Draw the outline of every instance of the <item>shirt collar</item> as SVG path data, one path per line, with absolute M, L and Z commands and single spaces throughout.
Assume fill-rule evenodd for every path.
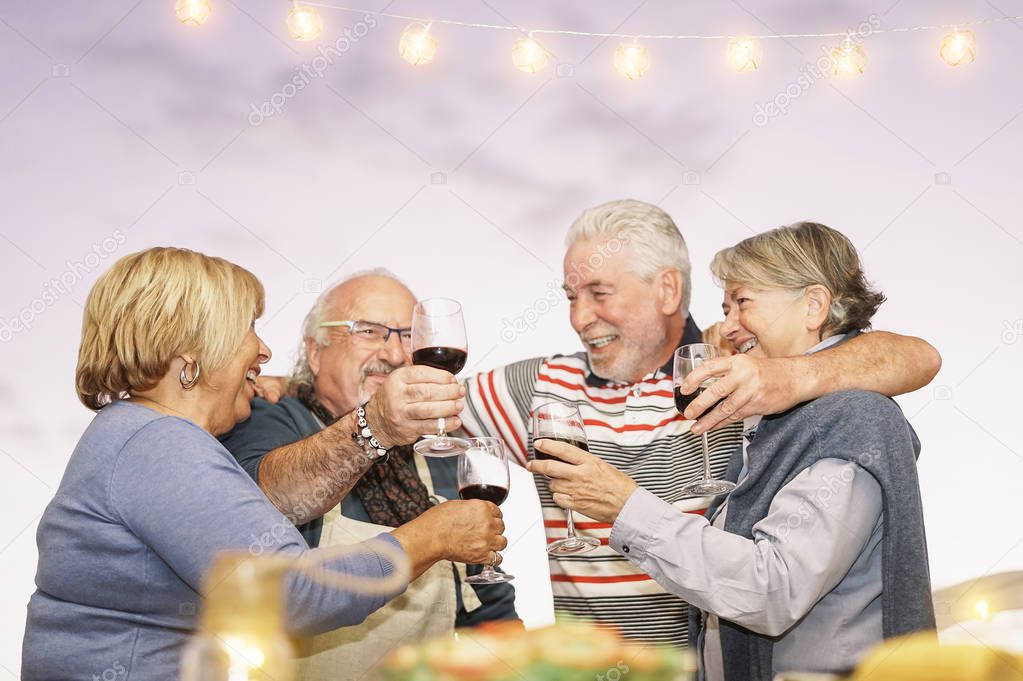
M 858 331 L 841 334 L 837 334 L 824 339 L 804 353 L 807 355 L 821 351 L 834 346 L 858 334 Z
M 687 319 L 682 338 L 677 347 L 684 345 L 702 342 L 702 332 L 690 315 Z M 597 376 L 590 367 L 587 354 L 587 369 L 585 377 L 587 387 L 602 388 L 608 387 L 616 382 Z M 664 373 L 670 376 L 673 372 L 673 362 L 674 358 L 672 356 L 663 366 L 659 368 L 659 372 Z

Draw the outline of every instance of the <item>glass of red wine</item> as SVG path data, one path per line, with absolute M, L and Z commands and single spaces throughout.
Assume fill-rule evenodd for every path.
M 707 380 L 688 396 L 681 393 L 680 386 L 688 375 L 694 371 L 703 362 L 718 356 L 717 347 L 707 344 L 690 344 L 679 347 L 675 352 L 673 377 L 675 406 L 681 415 L 686 408 L 713 383 L 714 379 Z M 683 495 L 697 497 L 722 495 L 730 492 L 737 486 L 730 481 L 714 479 L 710 469 L 709 445 L 707 433 L 702 434 L 703 478 L 685 485 L 681 491 Z M 716 407 L 718 402 L 705 411 L 705 414 Z
M 499 438 L 485 437 L 467 439 L 468 448 L 459 455 L 457 469 L 457 481 L 459 497 L 464 500 L 469 499 L 480 499 L 501 505 L 507 497 L 510 484 L 510 478 L 508 464 L 508 451 L 503 440 Z M 467 577 L 465 581 L 471 584 L 495 584 L 511 581 L 514 577 L 508 574 L 496 571 L 493 563 L 485 566 L 480 574 Z
M 456 374 L 464 367 L 467 357 L 467 340 L 461 305 L 454 300 L 443 298 L 434 298 L 421 301 L 414 308 L 411 345 L 413 364 L 429 366 Z M 465 439 L 447 436 L 443 417 L 438 422 L 437 436 L 426 436 L 414 445 L 414 450 L 424 456 L 446 457 L 459 455 L 470 446 Z
M 581 415 L 576 405 L 559 402 L 541 404 L 533 413 L 531 438 L 533 443 L 540 439 L 560 441 L 574 446 L 585 451 L 589 451 L 587 439 Z M 570 555 L 588 552 L 599 546 L 601 541 L 592 537 L 579 537 L 576 532 L 572 510 L 567 510 L 567 536 L 548 545 L 547 552 L 554 555 Z M 559 460 L 537 449 L 534 443 L 533 454 L 535 460 Z

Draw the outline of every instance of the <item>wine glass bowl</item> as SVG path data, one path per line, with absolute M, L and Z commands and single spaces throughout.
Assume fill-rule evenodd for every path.
M 704 362 L 719 355 L 717 348 L 712 345 L 700 343 L 681 346 L 675 351 L 673 370 L 673 389 L 675 405 L 679 413 L 684 415 L 685 409 L 700 395 L 712 385 L 715 379 L 711 378 L 704 382 L 688 395 L 682 394 L 680 387 L 686 377 Z M 716 479 L 711 475 L 708 437 L 705 432 L 702 436 L 703 473 L 702 479 L 686 484 L 681 491 L 684 496 L 694 497 L 715 496 L 729 493 L 737 486 L 729 481 Z M 724 400 L 720 400 L 706 411 L 710 411 Z
M 455 374 L 463 369 L 467 358 L 467 340 L 461 305 L 455 300 L 444 298 L 432 298 L 417 302 L 413 313 L 411 347 L 413 364 L 428 366 Z M 434 436 L 426 436 L 414 445 L 414 450 L 424 456 L 446 457 L 459 455 L 469 446 L 465 439 L 447 436 L 445 432 L 444 419 L 438 421 L 438 433 Z
M 532 414 L 532 436 L 534 460 L 556 460 L 556 458 L 541 451 L 535 447 L 535 442 L 541 439 L 554 440 L 569 444 L 585 451 L 589 451 L 583 420 L 577 406 L 570 403 L 552 402 L 539 405 Z M 548 545 L 547 552 L 554 555 L 572 555 L 591 551 L 600 545 L 600 541 L 592 537 L 580 537 L 576 532 L 572 510 L 567 510 L 567 536 Z
M 508 451 L 502 438 L 470 438 L 466 440 L 468 447 L 459 455 L 457 467 L 457 482 L 459 497 L 463 499 L 479 499 L 499 505 L 506 500 L 510 486 L 510 477 L 508 465 Z M 467 577 L 466 582 L 470 584 L 495 584 L 511 581 L 514 577 L 506 573 L 497 572 L 492 564 L 485 566 L 480 574 Z

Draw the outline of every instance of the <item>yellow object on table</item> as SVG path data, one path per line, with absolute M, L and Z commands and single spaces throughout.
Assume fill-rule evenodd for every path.
M 857 667 L 851 681 L 980 681 L 1018 681 L 1023 678 L 1023 660 L 1015 654 L 985 645 L 968 645 L 962 644 L 940 645 L 934 634 L 915 634 L 886 641 L 870 652 Z
M 458 631 L 454 637 L 446 637 L 418 646 L 402 646 L 388 657 L 381 671 L 382 678 L 388 681 L 518 681 L 524 678 L 535 681 L 688 681 L 695 677 L 695 658 L 691 653 L 674 648 L 642 645 L 624 641 L 612 630 L 578 622 L 572 622 L 527 632 L 518 624 L 505 623 Z

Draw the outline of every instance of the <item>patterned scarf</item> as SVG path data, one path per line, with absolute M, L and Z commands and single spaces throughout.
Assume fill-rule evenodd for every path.
M 413 460 L 413 451 L 410 444 L 391 448 L 386 457 L 376 460 L 375 465 L 368 469 L 353 489 L 365 508 L 372 523 L 389 527 L 398 527 L 416 518 L 431 507 L 432 503 L 425 485 L 418 475 Z M 317 400 L 310 386 L 302 385 L 297 389 L 297 397 L 320 421 L 328 426 L 338 420 Z

